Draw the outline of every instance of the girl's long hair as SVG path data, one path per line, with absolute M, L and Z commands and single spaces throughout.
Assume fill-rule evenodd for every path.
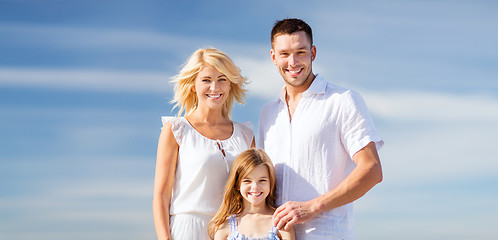
M 267 206 L 274 210 L 276 209 L 276 201 L 277 197 L 276 192 L 276 180 L 274 166 L 267 154 L 262 149 L 252 148 L 241 153 L 235 160 L 232 166 L 229 177 L 226 184 L 224 194 L 223 201 L 218 211 L 208 225 L 208 232 L 211 239 L 214 239 L 215 232 L 222 226 L 229 216 L 236 214 L 240 214 L 243 210 L 243 198 L 240 193 L 239 188 L 240 188 L 241 180 L 257 167 L 263 165 L 267 167 L 269 175 L 270 187 L 270 191 L 265 201 Z

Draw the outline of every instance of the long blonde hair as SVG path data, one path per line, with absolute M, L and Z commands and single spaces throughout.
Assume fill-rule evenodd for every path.
M 223 201 L 218 211 L 208 225 L 208 232 L 211 239 L 213 239 L 216 232 L 224 223 L 228 217 L 234 214 L 240 214 L 243 210 L 243 198 L 239 191 L 241 180 L 257 167 L 263 165 L 267 167 L 269 175 L 270 189 L 268 196 L 266 198 L 265 202 L 267 206 L 274 210 L 276 209 L 276 202 L 277 198 L 276 191 L 276 178 L 273 164 L 267 154 L 262 149 L 252 148 L 241 153 L 235 160 L 232 166 L 229 177 L 225 186 L 224 196 Z
M 181 116 L 185 111 L 185 115 L 188 115 L 198 108 L 198 100 L 196 95 L 193 91 L 195 79 L 200 71 L 208 65 L 213 67 L 228 78 L 231 83 L 231 89 L 222 109 L 222 116 L 228 119 L 231 119 L 231 111 L 233 106 L 234 100 L 244 105 L 245 90 L 243 87 L 246 82 L 246 78 L 241 75 L 241 71 L 225 53 L 215 48 L 202 48 L 195 51 L 186 62 L 178 74 L 172 78 L 172 82 L 175 83 L 174 92 L 174 99 L 170 102 L 175 104 L 174 108 L 180 107 L 177 116 Z

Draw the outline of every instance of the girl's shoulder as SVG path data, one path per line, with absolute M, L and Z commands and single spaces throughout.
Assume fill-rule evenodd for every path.
M 292 227 L 288 230 L 281 229 L 283 230 L 278 230 L 278 235 L 281 240 L 295 240 L 295 234 L 294 227 Z
M 230 230 L 228 220 L 226 220 L 220 227 L 216 232 L 214 236 L 214 240 L 226 240 L 230 234 Z

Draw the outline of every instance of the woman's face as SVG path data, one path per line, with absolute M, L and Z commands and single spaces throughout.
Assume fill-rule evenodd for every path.
M 203 108 L 205 107 L 211 109 L 221 109 L 227 98 L 231 89 L 231 83 L 227 76 L 218 71 L 213 67 L 207 64 L 198 74 L 196 78 L 194 83 L 194 87 L 193 91 L 196 93 L 198 101 L 198 107 Z

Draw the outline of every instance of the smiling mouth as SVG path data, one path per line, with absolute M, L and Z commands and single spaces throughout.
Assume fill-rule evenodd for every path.
M 298 75 L 302 72 L 303 68 L 301 68 L 297 70 L 286 70 L 292 75 Z
M 251 195 L 249 196 L 258 197 L 260 196 L 264 193 L 262 192 L 252 192 L 247 194 Z
M 217 99 L 221 97 L 223 95 L 221 94 L 207 94 L 208 97 L 212 99 Z

